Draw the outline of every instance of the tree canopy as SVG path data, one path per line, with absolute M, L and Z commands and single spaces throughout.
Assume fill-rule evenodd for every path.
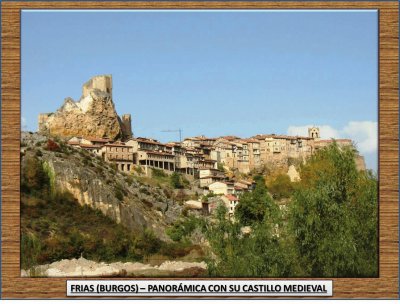
M 377 276 L 377 179 L 370 171 L 358 171 L 355 162 L 355 152 L 353 148 L 347 147 L 340 147 L 335 143 L 317 152 L 307 163 L 301 167 L 301 182 L 293 197 L 290 207 L 289 220 L 289 226 L 295 239 L 295 245 L 300 257 L 299 261 L 312 277 L 334 277 L 369 276 Z

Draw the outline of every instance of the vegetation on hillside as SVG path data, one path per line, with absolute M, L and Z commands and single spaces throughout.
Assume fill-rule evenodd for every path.
M 78 258 L 82 256 L 90 260 L 110 262 L 115 261 L 143 261 L 153 255 L 161 254 L 167 258 L 174 259 L 187 254 L 190 250 L 190 246 L 183 247 L 179 244 L 168 244 L 158 239 L 151 230 L 147 229 L 141 234 L 133 233 L 100 212 L 89 207 L 79 205 L 71 193 L 59 191 L 52 182 L 51 170 L 48 170 L 46 164 L 38 156 L 27 156 L 26 163 L 21 172 L 21 263 L 22 269 L 28 269 L 35 265 L 49 263 L 63 259 Z M 116 190 L 115 196 L 123 195 L 124 189 L 120 185 Z
M 234 221 L 228 220 L 225 206 L 219 207 L 211 220 L 202 223 L 203 230 L 210 245 L 208 264 L 209 275 L 219 277 L 374 277 L 378 275 L 378 233 L 377 200 L 377 177 L 369 171 L 357 171 L 354 159 L 355 153 L 351 148 L 340 148 L 335 144 L 319 151 L 300 167 L 302 181 L 289 187 L 286 179 L 278 176 L 272 184 L 273 190 L 267 189 L 264 178 L 256 177 L 257 184 L 254 191 L 243 195 L 236 209 Z M 288 197 L 287 210 L 280 209 L 272 197 L 271 192 L 283 197 Z M 245 234 L 241 228 L 248 225 L 252 232 Z M 284 186 L 279 188 L 276 184 Z
M 165 231 L 174 242 L 168 244 L 157 239 L 150 229 L 139 235 L 133 234 L 98 211 L 79 205 L 70 193 L 58 191 L 54 185 L 54 177 L 38 155 L 30 154 L 21 173 L 21 267 L 26 269 L 34 265 L 48 263 L 62 259 L 83 257 L 97 261 L 148 261 L 152 255 L 174 258 L 186 256 L 195 246 L 200 251 L 207 250 L 207 260 L 209 276 L 214 277 L 376 277 L 378 273 L 378 214 L 377 177 L 370 171 L 357 171 L 355 163 L 355 152 L 350 148 L 341 148 L 334 143 L 316 153 L 299 167 L 301 181 L 292 184 L 286 175 L 276 174 L 266 182 L 264 175 L 255 175 L 256 187 L 252 192 L 243 193 L 236 208 L 234 221 L 228 219 L 226 208 L 221 204 L 211 218 L 196 216 L 192 213 L 184 214 Z M 189 185 L 180 174 L 167 175 L 160 170 L 154 170 L 152 179 L 148 180 L 178 202 L 186 199 L 185 189 Z M 117 184 L 113 195 L 122 199 L 125 194 L 123 185 Z M 47 149 L 62 152 L 63 147 L 48 143 Z M 198 242 L 193 240 L 200 234 L 199 238 L 207 241 L 201 250 Z M 128 183 L 133 176 L 125 176 Z M 215 195 L 209 194 L 203 201 Z

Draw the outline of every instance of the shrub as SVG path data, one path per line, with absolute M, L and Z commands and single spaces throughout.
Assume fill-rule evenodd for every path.
M 164 171 L 160 169 L 152 168 L 152 176 L 155 178 L 160 178 L 169 176 L 164 172 Z
M 175 199 L 179 202 L 183 202 L 187 200 L 189 198 L 185 191 L 186 190 L 180 189 L 176 195 L 175 194 Z
M 124 197 L 124 195 L 123 190 L 122 190 L 120 185 L 118 184 L 117 184 L 114 189 L 114 194 L 116 198 L 120 201 L 122 201 Z
M 48 139 L 47 143 L 46 150 L 53 151 L 60 151 L 60 146 L 54 141 L 50 139 Z
M 177 242 L 182 240 L 183 238 L 188 237 L 189 237 L 191 233 L 195 230 L 196 227 L 200 225 L 200 221 L 196 218 L 193 216 L 189 216 L 189 217 L 185 219 L 181 219 L 175 222 L 172 227 L 167 228 L 166 231 L 167 234 L 172 240 Z
M 137 166 L 135 166 L 134 169 L 137 173 L 142 174 L 143 172 L 143 168 L 139 165 Z
M 273 198 L 279 200 L 283 198 L 288 198 L 293 194 L 294 190 L 294 188 L 290 180 L 290 177 L 286 174 L 280 174 L 270 183 L 268 189 L 271 194 Z
M 149 195 L 150 193 L 148 189 L 146 188 L 148 187 L 140 187 L 139 190 L 139 192 L 144 194 Z
M 43 168 L 43 164 L 40 160 L 35 157 L 31 157 L 27 159 L 27 160 L 22 172 L 22 184 L 21 189 L 28 192 L 32 191 L 41 191 L 45 189 L 48 189 L 50 182 L 49 176 L 46 173 Z

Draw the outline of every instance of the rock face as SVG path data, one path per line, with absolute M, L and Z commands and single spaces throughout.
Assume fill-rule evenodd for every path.
M 128 262 L 124 263 L 120 262 L 108 263 L 100 263 L 93 261 L 87 260 L 81 257 L 79 259 L 63 260 L 44 265 L 36 266 L 34 273 L 39 274 L 36 276 L 47 277 L 92 277 L 129 276 L 133 277 L 137 276 L 141 277 L 146 276 L 161 276 L 166 277 L 170 276 L 175 277 L 184 276 L 195 277 L 205 273 L 207 266 L 205 262 L 166 261 L 158 266 L 153 266 L 145 264 Z M 21 277 L 27 277 L 31 276 L 30 271 L 25 270 L 21 270 Z
M 112 97 L 112 79 L 111 75 L 103 75 L 94 77 L 84 84 L 82 90 L 82 96 L 79 101 L 75 102 L 72 98 L 66 98 L 63 105 L 54 113 L 39 114 L 39 132 L 43 134 L 65 137 L 79 136 L 88 137 L 96 137 L 98 138 L 107 137 L 111 139 L 122 138 L 130 138 L 132 135 L 130 123 L 130 114 L 124 114 L 122 119 L 117 115 Z
M 178 218 L 182 210 L 182 206 L 175 202 L 160 188 L 147 185 L 116 170 L 107 163 L 84 150 L 79 150 L 66 146 L 64 152 L 53 152 L 42 148 L 47 141 L 47 137 L 33 133 L 22 132 L 21 143 L 26 149 L 25 155 L 21 160 L 22 169 L 26 164 L 27 157 L 33 157 L 39 149 L 42 155 L 40 157 L 52 177 L 51 183 L 55 188 L 70 191 L 80 204 L 89 206 L 94 209 L 100 210 L 103 214 L 134 232 L 141 233 L 147 228 L 151 229 L 159 239 L 170 241 L 165 229 Z

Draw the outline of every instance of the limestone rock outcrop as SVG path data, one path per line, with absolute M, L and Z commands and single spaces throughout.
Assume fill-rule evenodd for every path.
M 75 102 L 72 98 L 66 98 L 63 105 L 54 113 L 39 114 L 39 132 L 48 135 L 67 137 L 77 136 L 102 138 L 107 137 L 111 139 L 124 138 L 130 138 L 132 135 L 130 123 L 130 114 L 124 114 L 121 119 L 117 114 L 112 97 L 112 80 L 111 75 L 100 75 L 93 78 L 83 85 L 82 92 L 82 96 L 79 101 Z
M 173 201 L 172 197 L 168 196 L 162 188 L 147 185 L 134 178 L 128 180 L 127 176 L 116 170 L 109 164 L 81 149 L 76 149 L 66 146 L 64 152 L 53 152 L 43 148 L 46 144 L 48 137 L 32 133 L 22 132 L 21 141 L 22 147 L 27 148 L 21 160 L 22 171 L 27 165 L 27 160 L 32 157 L 36 157 L 40 150 L 40 159 L 52 178 L 51 182 L 57 190 L 70 192 L 82 206 L 87 206 L 100 211 L 109 218 L 136 233 L 142 233 L 146 228 L 150 228 L 158 238 L 167 241 L 171 241 L 166 234 L 166 229 L 171 223 L 175 222 L 182 212 L 183 207 Z M 117 196 L 117 192 L 122 192 L 122 197 Z

